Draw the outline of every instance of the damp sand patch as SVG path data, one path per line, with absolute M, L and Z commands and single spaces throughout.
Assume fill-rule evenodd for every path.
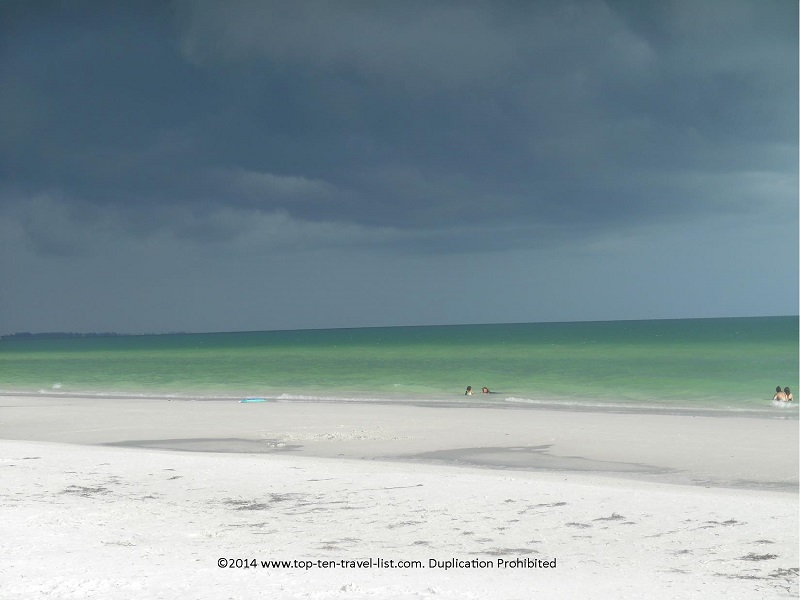
M 673 469 L 640 463 L 596 460 L 578 456 L 560 456 L 549 454 L 550 445 L 534 446 L 486 447 L 451 449 L 420 453 L 406 458 L 455 464 L 496 468 L 551 471 L 571 471 L 628 474 L 649 474 L 658 475 L 672 473 Z
M 177 439 L 129 440 L 104 444 L 107 446 L 170 450 L 190 452 L 208 452 L 219 453 L 264 454 L 294 451 L 302 447 L 297 444 L 287 444 L 278 439 L 260 439 L 256 440 L 243 438 L 179 438 Z

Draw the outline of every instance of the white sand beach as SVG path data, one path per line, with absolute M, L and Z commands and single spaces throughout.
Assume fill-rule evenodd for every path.
M 796 598 L 798 594 L 798 420 L 598 413 L 513 409 L 440 408 L 404 405 L 271 402 L 249 405 L 238 402 L 0 395 L 0 588 L 4 599 L 57 598 L 193 598 L 198 599 L 241 598 Z

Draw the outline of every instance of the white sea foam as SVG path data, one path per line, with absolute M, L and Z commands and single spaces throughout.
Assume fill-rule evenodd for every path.
M 274 397 L 275 400 L 314 402 L 391 402 L 391 399 L 379 397 L 374 394 L 366 394 L 363 396 L 343 396 L 321 395 L 283 393 Z
M 536 405 L 546 407 L 558 406 L 579 407 L 610 408 L 628 409 L 635 408 L 655 409 L 672 408 L 665 405 L 655 405 L 649 406 L 637 404 L 629 404 L 609 402 L 605 402 L 599 399 L 592 401 L 584 399 L 578 400 L 567 400 L 551 398 L 543 399 L 537 399 L 514 397 L 504 398 L 504 402 Z
M 783 408 L 790 408 L 798 405 L 793 402 L 786 402 L 778 400 L 773 400 L 772 402 L 772 406 Z
M 179 399 L 192 400 L 201 399 L 205 400 L 222 399 L 231 399 L 230 394 L 222 395 L 217 395 L 186 393 L 176 393 L 154 392 L 148 393 L 124 391 L 106 391 L 66 390 L 54 388 L 46 389 L 37 389 L 36 393 L 53 397 L 68 398 L 74 397 L 103 398 L 110 398 L 159 399 Z M 25 396 L 34 392 L 25 390 L 5 389 L 0 389 L 0 395 L 18 395 Z

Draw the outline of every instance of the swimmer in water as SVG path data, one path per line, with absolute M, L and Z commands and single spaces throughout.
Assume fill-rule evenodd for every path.
M 790 402 L 793 401 L 793 396 L 791 392 L 789 387 L 785 387 L 783 391 L 786 397 L 786 402 Z
M 779 386 L 777 387 L 776 388 L 776 392 L 773 398 L 773 401 L 779 401 L 784 402 L 788 401 L 787 399 L 787 395 Z
M 464 395 L 473 395 L 472 387 L 467 385 L 466 390 Z
M 484 386 L 482 389 L 482 393 L 487 394 L 491 393 L 488 387 Z

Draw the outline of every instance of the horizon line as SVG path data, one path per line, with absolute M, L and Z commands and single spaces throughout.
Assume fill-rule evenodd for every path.
M 21 331 L 5 334 L 0 334 L 0 339 L 18 339 L 42 337 L 121 337 L 144 336 L 177 335 L 216 335 L 284 332 L 321 331 L 330 331 L 364 329 L 422 328 L 426 327 L 454 327 L 508 325 L 572 324 L 585 323 L 605 323 L 694 320 L 781 318 L 800 318 L 800 314 L 776 315 L 721 316 L 713 317 L 688 317 L 609 319 L 534 321 L 512 321 L 468 323 L 399 325 L 381 325 L 326 327 L 301 327 L 269 329 L 236 330 L 196 331 L 172 331 L 129 333 L 111 331 L 101 332 L 63 331 L 45 331 L 39 332 Z

